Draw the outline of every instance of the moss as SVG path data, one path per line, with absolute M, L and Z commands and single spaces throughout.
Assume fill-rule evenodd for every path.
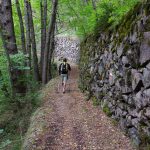
M 140 148 L 142 148 L 144 150 L 150 150 L 150 137 L 149 136 L 142 133 L 140 133 L 140 136 L 142 143 L 140 146 Z
M 106 115 L 110 117 L 112 114 L 108 106 L 106 104 L 103 108 L 103 110 L 106 114 Z
M 124 49 L 124 53 L 125 53 L 129 50 L 131 46 L 127 43 L 126 45 L 125 43 Z
M 147 17 L 150 13 L 150 5 L 145 5 L 147 4 L 144 5 L 145 9 L 145 14 Z
M 93 97 L 92 100 L 94 106 L 96 106 L 100 105 L 100 100 L 99 100 L 95 97 Z

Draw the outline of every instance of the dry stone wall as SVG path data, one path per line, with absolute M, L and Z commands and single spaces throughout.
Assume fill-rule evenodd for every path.
M 134 12 L 130 12 L 118 27 L 114 30 L 108 29 L 104 32 L 96 35 L 92 35 L 88 37 L 81 43 L 80 72 L 80 88 L 87 93 L 89 97 L 95 97 L 98 104 L 99 103 L 104 111 L 110 116 L 115 119 L 119 122 L 119 126 L 132 138 L 136 145 L 140 145 L 144 142 L 149 143 L 150 135 L 150 3 L 147 2 L 143 4 L 138 4 L 135 8 Z
M 77 63 L 78 63 L 79 59 L 79 39 L 78 39 L 75 37 L 66 37 L 64 37 L 60 36 L 56 37 L 55 41 L 56 45 L 55 43 L 55 48 L 54 57 L 57 59 L 62 58 L 60 57 L 64 57 L 67 58 L 70 62 Z

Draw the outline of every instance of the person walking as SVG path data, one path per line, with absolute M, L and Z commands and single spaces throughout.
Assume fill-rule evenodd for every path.
M 61 83 L 63 87 L 63 93 L 65 93 L 66 89 L 66 84 L 68 79 L 69 73 L 71 70 L 70 64 L 68 62 L 67 64 L 67 59 L 65 58 L 64 57 L 63 61 L 59 66 L 59 75 L 61 75 Z

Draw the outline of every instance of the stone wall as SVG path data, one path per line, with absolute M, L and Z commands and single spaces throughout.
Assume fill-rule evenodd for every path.
M 55 47 L 54 57 L 57 59 L 58 59 L 62 57 L 63 57 L 67 58 L 70 62 L 77 63 L 78 63 L 79 59 L 79 39 L 78 39 L 75 37 L 66 37 L 58 36 L 57 38 L 56 36 L 55 44 L 56 42 Z
M 104 33 L 99 33 L 96 35 L 92 35 L 88 37 L 81 43 L 80 72 L 80 88 L 88 94 L 89 98 L 94 96 L 98 103 L 107 114 L 118 121 L 121 129 L 123 130 L 132 138 L 136 145 L 139 145 L 143 142 L 148 143 L 150 138 L 150 3 L 147 2 L 143 4 L 138 4 L 135 8 L 134 12 L 129 12 L 129 14 L 123 19 L 121 24 L 114 30 L 110 29 L 106 29 Z

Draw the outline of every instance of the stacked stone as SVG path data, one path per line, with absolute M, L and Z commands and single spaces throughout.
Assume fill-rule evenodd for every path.
M 106 107 L 110 110 L 109 115 L 118 121 L 121 128 L 134 140 L 135 144 L 139 145 L 143 141 L 142 137 L 149 139 L 150 137 L 150 5 L 148 2 L 143 5 L 138 5 L 134 13 L 134 17 L 130 14 L 130 18 L 124 20 L 124 21 L 115 32 L 111 32 L 110 30 L 106 33 L 102 33 L 97 37 L 95 39 L 91 37 L 87 39 L 82 43 L 81 48 L 81 57 L 80 63 L 81 67 L 80 78 L 81 87 L 89 91 L 90 95 L 94 95 L 100 103 L 102 108 Z M 89 56 L 86 56 L 86 61 L 85 61 L 84 51 L 89 51 Z M 88 42 L 93 41 L 92 48 Z M 130 20 L 131 27 L 128 26 Z
M 55 42 L 55 49 L 54 56 L 57 60 L 58 59 L 62 57 L 67 58 L 70 62 L 77 63 L 78 63 L 79 59 L 79 39 L 72 37 L 64 37 L 66 36 L 62 37 L 63 36 L 59 37 L 56 37 Z

